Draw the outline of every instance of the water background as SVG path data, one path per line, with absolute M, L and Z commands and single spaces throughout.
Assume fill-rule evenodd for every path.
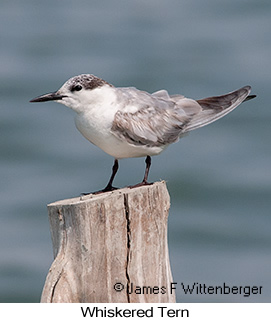
M 154 157 L 150 175 L 150 181 L 166 180 L 171 197 L 168 237 L 172 270 L 177 287 L 177 302 L 271 302 L 271 215 L 271 118 L 270 95 L 271 55 L 271 2 L 266 0 L 229 0 L 225 1 L 201 0 L 134 1 L 120 0 L 65 1 L 3 0 L 0 4 L 0 259 L 0 302 L 39 302 L 43 284 L 53 258 L 46 204 L 54 201 L 76 196 L 82 192 L 103 188 L 110 175 L 113 159 L 84 139 L 76 129 L 73 122 L 73 111 L 57 103 L 29 104 L 30 99 L 41 94 L 56 90 L 70 77 L 82 73 L 92 73 L 117 86 L 132 86 L 151 92 L 165 88 L 172 94 L 178 93 L 197 99 L 208 96 L 222 94 L 249 84 L 258 98 L 248 102 L 218 122 L 194 132 L 169 148 L 161 156 Z M 194 282 L 214 286 L 225 283 L 230 286 L 263 286 L 262 294 L 245 297 L 241 295 L 185 295 L 181 288 L 181 283 L 192 285 Z M 138 182 L 143 177 L 144 159 L 122 160 L 115 184 L 120 187 Z

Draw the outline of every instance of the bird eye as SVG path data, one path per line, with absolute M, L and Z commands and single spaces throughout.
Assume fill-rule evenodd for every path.
M 71 92 L 76 91 L 80 91 L 82 88 L 82 86 L 78 84 L 79 85 L 76 85 L 71 88 Z

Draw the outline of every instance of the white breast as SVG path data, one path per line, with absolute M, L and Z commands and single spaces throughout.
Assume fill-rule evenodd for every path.
M 125 141 L 119 139 L 112 134 L 111 131 L 112 122 L 108 120 L 104 119 L 96 118 L 92 116 L 91 118 L 81 115 L 77 115 L 75 119 L 76 126 L 77 128 L 85 138 L 108 154 L 112 156 L 117 159 L 137 157 L 141 157 L 149 155 L 156 155 L 162 152 L 165 147 L 152 147 L 133 145 Z
M 124 140 L 117 138 L 111 131 L 113 121 L 117 110 L 125 108 L 117 100 L 115 90 L 115 88 L 105 87 L 93 91 L 92 93 L 93 97 L 87 99 L 84 105 L 86 108 L 76 113 L 75 122 L 77 128 L 85 138 L 108 154 L 118 159 L 136 157 L 142 157 L 148 155 L 158 155 L 166 146 L 158 147 L 151 147 L 135 145 L 131 144 Z

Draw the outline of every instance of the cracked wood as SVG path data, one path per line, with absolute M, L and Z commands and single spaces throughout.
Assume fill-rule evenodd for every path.
M 167 220 L 170 203 L 165 181 L 151 185 L 131 189 L 126 188 L 98 195 L 90 195 L 56 202 L 48 205 L 51 232 L 54 254 L 54 261 L 47 276 L 42 295 L 41 302 L 89 302 L 98 303 L 106 302 L 110 303 L 149 302 L 175 302 L 175 294 L 169 292 L 172 278 L 168 253 L 167 232 Z M 116 291 L 113 286 L 117 283 L 121 283 L 125 288 L 121 291 Z M 163 285 L 166 289 L 166 293 L 161 293 Z M 146 292 L 136 293 L 144 286 L 141 290 Z M 155 289 L 151 292 L 154 286 L 160 287 Z M 135 290 L 136 286 L 141 287 Z

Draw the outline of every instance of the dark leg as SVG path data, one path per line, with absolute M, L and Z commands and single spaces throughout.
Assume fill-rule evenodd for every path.
M 95 194 L 99 194 L 100 193 L 112 191 L 118 188 L 112 186 L 113 182 L 113 181 L 118 170 L 118 161 L 119 160 L 115 159 L 114 164 L 112 168 L 112 173 L 109 181 L 107 185 L 104 189 L 95 192 L 89 193 L 82 193 L 81 195 Z
M 138 187 L 145 185 L 150 185 L 153 183 L 148 183 L 148 181 L 147 181 L 150 168 L 151 164 L 151 157 L 149 156 L 147 156 L 145 160 L 146 165 L 144 177 L 142 182 L 138 184 L 131 186 L 129 186 L 129 188 L 133 188 Z
M 148 184 L 147 180 L 148 178 L 148 176 L 151 164 L 151 157 L 149 156 L 147 156 L 145 160 L 146 165 L 144 177 L 142 183 L 143 184 Z
M 113 182 L 113 181 L 118 170 L 119 164 L 118 166 L 118 161 L 119 160 L 115 159 L 114 164 L 112 168 L 112 173 L 109 181 L 107 185 L 101 192 L 105 192 L 115 190 L 116 188 L 112 186 Z

